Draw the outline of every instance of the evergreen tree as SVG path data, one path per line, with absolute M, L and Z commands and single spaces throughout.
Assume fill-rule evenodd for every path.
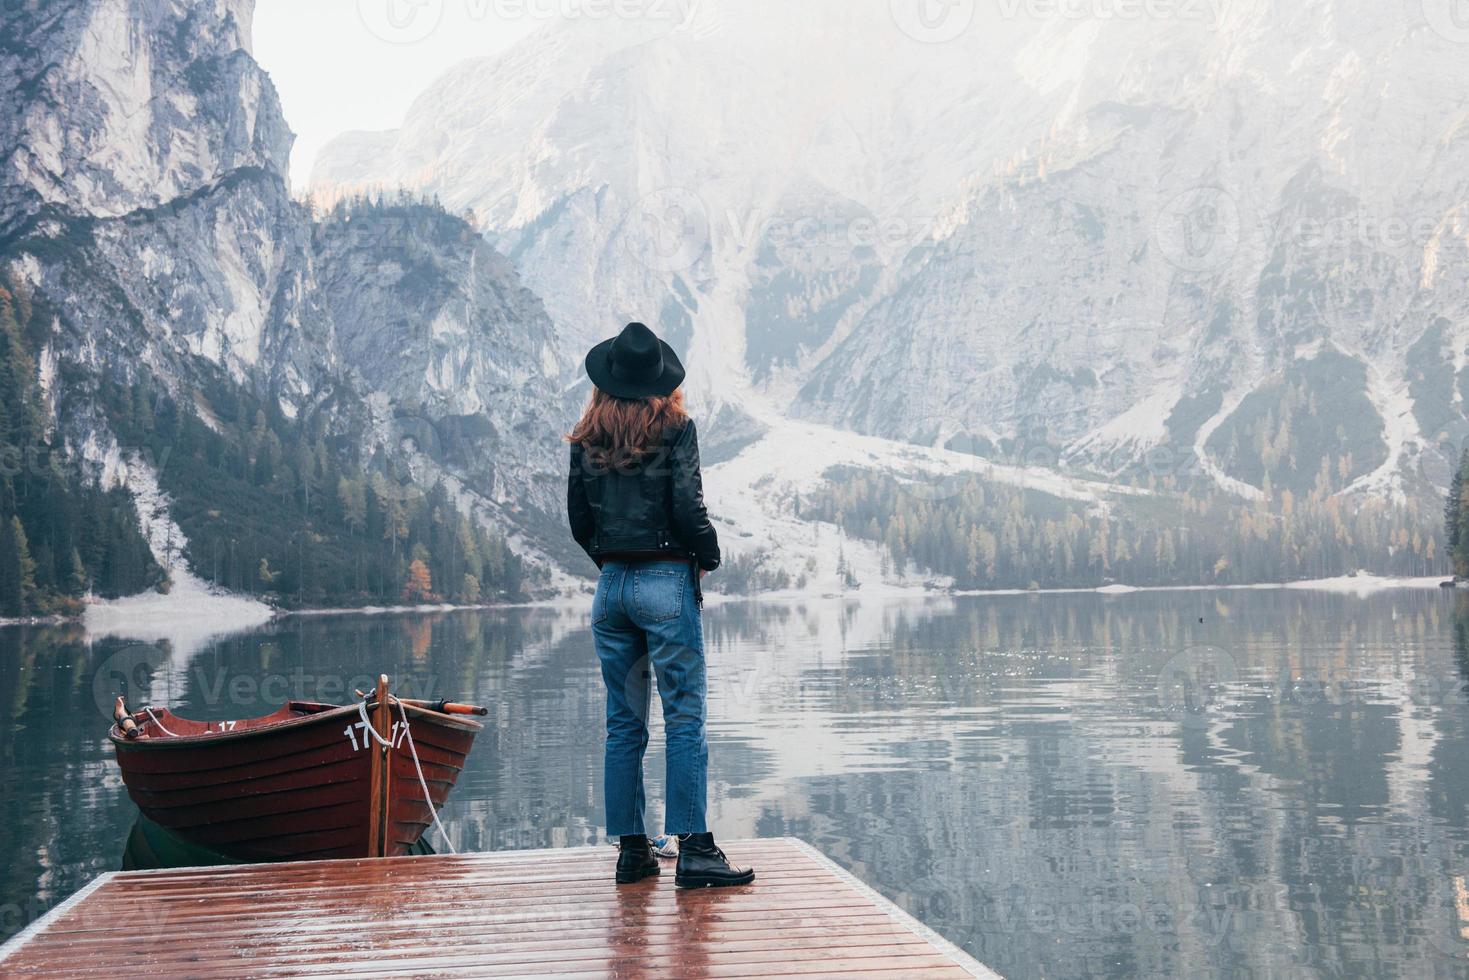
M 35 565 L 31 557 L 24 529 L 18 517 L 13 517 L 8 521 L 0 521 L 0 614 L 9 617 L 19 617 L 31 613 L 35 590 Z
M 1421 574 L 1442 551 L 1436 530 L 1425 523 L 1417 504 L 1279 490 L 1272 499 L 1246 503 L 1230 496 L 1182 492 L 1134 501 L 1120 500 L 1103 511 L 1021 488 L 987 485 L 977 476 L 952 497 L 939 501 L 918 501 L 889 476 L 842 470 L 806 507 L 809 517 L 838 524 L 849 533 L 883 544 L 898 568 L 905 558 L 947 576 L 963 588 L 1023 588 L 1033 581 L 1046 586 L 1094 587 L 1112 580 L 1140 585 L 1277 581 L 1348 574 L 1363 568 L 1385 574 Z M 1462 501 L 1461 520 L 1469 530 L 1469 501 Z
M 19 602 L 30 614 L 65 610 L 68 597 L 81 596 L 88 582 L 104 578 L 110 567 L 118 570 L 118 591 L 138 591 L 148 586 L 157 574 L 128 506 L 129 523 L 117 525 L 106 516 L 109 494 L 84 480 L 78 465 L 68 461 L 50 444 L 33 347 L 42 335 L 35 325 L 49 316 L 22 288 L 0 289 L 0 448 L 0 535 L 10 539 L 1 575 L 11 608 Z M 103 399 L 117 398 L 116 387 L 99 383 L 98 391 Z M 125 561 L 123 551 L 136 556 L 140 545 L 145 557 L 137 561 Z
M 64 584 L 70 594 L 79 595 L 85 592 L 88 586 L 88 577 L 79 553 L 74 546 L 70 551 Z
M 1461 455 L 1458 467 L 1452 476 L 1450 488 L 1445 505 L 1445 546 L 1456 577 L 1469 577 L 1469 447 Z

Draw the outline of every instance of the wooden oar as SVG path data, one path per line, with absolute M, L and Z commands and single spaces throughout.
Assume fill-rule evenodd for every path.
M 139 727 L 126 710 L 124 696 L 118 696 L 115 703 L 114 718 L 127 739 L 136 739 L 141 733 Z
M 487 716 L 489 712 L 487 708 L 470 704 L 450 702 L 445 700 L 431 701 L 417 699 L 397 698 L 402 704 L 422 709 L 448 714 Z M 360 698 L 368 696 L 362 690 L 356 690 L 356 695 Z

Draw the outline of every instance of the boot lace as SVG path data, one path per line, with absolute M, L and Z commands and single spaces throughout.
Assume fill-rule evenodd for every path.
M 726 865 L 730 865 L 726 855 L 717 844 L 711 844 L 712 855 L 715 856 Z M 680 853 L 682 853 L 684 845 L 691 835 L 678 835 L 680 847 Z

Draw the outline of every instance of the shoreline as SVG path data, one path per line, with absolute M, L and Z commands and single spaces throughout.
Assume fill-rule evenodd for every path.
M 1460 584 L 1445 576 L 1399 577 L 1361 574 L 1329 578 L 1278 582 L 1162 585 L 1135 586 L 1118 583 L 1101 586 L 1056 587 L 1035 589 L 1010 588 L 973 590 L 891 586 L 879 586 L 871 589 L 861 588 L 842 593 L 787 590 L 744 596 L 730 596 L 714 593 L 706 594 L 706 605 L 719 605 L 736 602 L 767 600 L 793 601 L 803 599 L 917 599 L 1010 597 L 1093 594 L 1104 596 L 1121 596 L 1145 593 L 1233 591 L 1311 591 L 1362 596 L 1388 591 L 1411 589 L 1469 588 L 1469 582 Z
M 969 598 L 1091 594 L 1111 596 L 1166 592 L 1252 591 L 1312 591 L 1361 596 L 1387 591 L 1415 589 L 1465 588 L 1469 585 L 1443 576 L 1395 577 L 1362 574 L 1332 578 L 1278 582 L 1133 586 L 1117 583 L 1104 586 L 971 590 L 884 586 L 840 592 L 785 590 L 735 596 L 711 591 L 705 595 L 707 607 L 744 602 L 849 599 L 912 599 Z M 534 599 L 464 605 L 448 603 L 411 605 L 280 608 L 245 597 L 212 593 L 209 598 L 252 602 L 269 613 L 256 625 L 288 619 L 338 616 L 423 615 L 463 612 L 566 607 L 584 601 L 591 591 Z M 0 627 L 88 625 L 90 610 L 111 608 L 110 603 L 127 603 L 139 597 L 132 596 L 92 603 L 78 614 L 0 619 Z M 175 601 L 159 603 L 168 608 L 155 611 L 188 615 L 202 610 L 191 597 L 179 597 Z

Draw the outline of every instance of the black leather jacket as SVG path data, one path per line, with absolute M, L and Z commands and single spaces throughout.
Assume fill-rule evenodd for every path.
M 710 572 L 721 564 L 718 540 L 704 504 L 696 429 L 691 419 L 681 427 L 666 431 L 657 449 L 632 468 L 596 467 L 578 443 L 571 446 L 567 506 L 573 537 L 600 567 L 605 555 L 658 557 L 676 554 L 696 560 L 699 567 Z

